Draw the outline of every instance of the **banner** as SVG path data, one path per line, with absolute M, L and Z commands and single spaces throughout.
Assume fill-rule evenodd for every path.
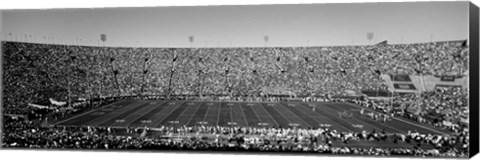
M 411 80 L 409 76 L 410 75 L 390 75 L 390 76 L 393 82 L 394 81 L 409 82 L 411 82 Z
M 57 101 L 52 98 L 49 98 L 49 100 L 51 103 L 52 104 L 57 106 L 61 106 L 66 105 L 66 102 Z
M 36 104 L 28 103 L 28 106 L 37 108 L 42 109 L 48 109 L 49 107 L 48 106 L 44 106 Z
M 412 84 L 401 84 L 395 83 L 394 86 L 395 89 L 399 89 L 412 90 L 416 90 L 416 87 Z
M 440 80 L 443 81 L 447 81 L 451 82 L 455 81 L 455 76 L 441 76 Z

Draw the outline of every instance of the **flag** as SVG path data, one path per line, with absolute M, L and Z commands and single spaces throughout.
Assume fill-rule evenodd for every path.
M 52 98 L 49 98 L 50 103 L 51 103 L 57 106 L 61 106 L 66 105 L 66 102 L 57 101 Z
M 28 106 L 37 108 L 42 109 L 48 109 L 49 107 L 48 106 L 44 106 L 36 104 L 28 103 Z
M 115 70 L 113 71 L 114 75 L 118 75 L 119 73 L 119 71 L 117 70 Z
M 304 57 L 305 61 L 308 62 L 309 62 L 309 58 L 308 57 Z
M 110 60 L 111 62 L 115 61 L 115 58 L 111 57 Z
M 143 74 L 147 74 L 148 72 L 148 70 L 144 70 L 143 73 Z

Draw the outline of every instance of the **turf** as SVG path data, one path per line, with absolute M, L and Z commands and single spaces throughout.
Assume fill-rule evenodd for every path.
M 93 126 L 116 127 L 143 127 L 158 128 L 162 126 L 194 126 L 199 125 L 222 126 L 263 127 L 280 127 L 315 128 L 326 125 L 340 132 L 347 131 L 384 131 L 390 133 L 405 133 L 409 130 L 423 133 L 442 134 L 446 133 L 412 121 L 396 118 L 391 119 L 386 122 L 376 121 L 360 113 L 361 108 L 352 104 L 342 103 L 312 102 L 313 103 L 295 102 L 211 102 L 189 101 L 172 101 L 124 100 L 78 115 L 56 123 L 57 126 Z M 343 118 L 337 114 L 345 111 L 353 114 L 352 118 Z M 315 105 L 315 111 L 311 108 Z

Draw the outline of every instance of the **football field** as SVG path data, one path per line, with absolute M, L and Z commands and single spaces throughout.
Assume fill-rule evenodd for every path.
M 310 128 L 327 127 L 341 132 L 346 131 L 384 131 L 388 133 L 405 133 L 409 130 L 423 133 L 444 134 L 444 132 L 421 124 L 413 121 L 396 118 L 391 118 L 384 123 L 380 120 L 376 121 L 365 115 L 360 114 L 361 108 L 353 104 L 343 103 L 319 102 L 215 102 L 193 101 L 172 101 L 150 100 L 123 100 L 77 115 L 56 123 L 57 126 L 93 126 L 116 127 L 140 127 L 159 128 L 162 126 L 196 126 L 200 125 L 219 126 L 264 127 L 285 127 Z M 343 112 L 351 113 L 352 117 L 341 117 L 339 114 Z M 373 112 L 365 109 L 365 113 Z

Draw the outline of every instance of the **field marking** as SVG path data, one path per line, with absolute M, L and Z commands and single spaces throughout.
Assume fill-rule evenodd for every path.
M 364 125 L 370 126 L 372 129 L 381 130 L 385 130 L 383 129 L 382 129 L 377 126 L 373 126 L 369 124 L 366 120 L 373 121 L 376 125 L 380 125 L 386 128 L 389 128 L 393 130 L 398 131 L 398 133 L 405 133 L 404 131 L 400 130 L 397 128 L 388 126 L 376 121 L 369 119 L 366 118 L 361 116 L 361 118 L 352 117 L 352 119 L 354 119 L 358 120 L 358 122 Z M 332 105 L 334 104 L 322 104 L 325 105 L 329 110 L 336 111 L 340 111 L 335 109 L 334 110 L 335 106 Z M 345 121 L 348 122 L 350 121 Z
M 92 112 L 95 111 L 102 109 L 106 108 L 104 107 L 109 107 L 113 105 L 117 105 L 116 104 L 127 100 L 121 100 L 123 101 L 119 101 L 103 106 L 102 106 L 96 109 L 91 110 L 75 116 L 68 118 L 67 119 L 56 122 L 53 124 L 50 125 L 57 125 L 61 123 L 63 123 L 70 120 L 74 119 L 78 117 L 83 116 Z
M 158 103 L 153 104 L 153 106 L 157 106 L 155 107 L 153 107 L 143 114 L 132 120 L 126 123 L 125 126 L 130 126 L 131 124 L 139 119 L 150 112 L 156 109 L 156 108 L 166 104 L 167 103 L 169 102 L 167 101 L 162 102 L 161 104 L 157 105 Z M 125 118 L 126 119 L 128 119 L 130 115 Z
M 298 118 L 301 116 L 297 115 L 283 105 L 284 104 L 278 103 L 280 106 L 281 107 L 294 115 L 296 119 L 298 119 L 304 123 L 304 125 L 308 126 L 310 125 L 303 120 L 304 119 Z M 295 106 L 290 106 L 292 107 L 296 106 L 294 105 Z
M 179 118 L 187 111 L 189 107 L 188 107 L 182 111 L 182 113 L 177 116 L 174 121 L 179 121 Z M 189 105 L 187 106 L 191 106 L 195 104 L 192 102 L 187 104 Z M 172 122 L 170 125 L 170 126 L 174 125 Z M 194 113 L 192 116 L 189 117 L 193 117 Z M 181 122 L 177 123 L 176 124 L 181 124 L 179 123 Z
M 242 107 L 240 103 L 238 103 L 240 109 L 244 120 L 247 128 L 248 126 L 249 128 L 249 125 L 245 115 Z
M 219 107 L 217 115 L 217 119 L 216 124 L 218 127 L 219 123 L 221 109 L 221 103 L 223 102 L 219 102 Z
M 157 126 L 160 125 L 161 122 L 165 120 L 168 116 L 169 115 L 174 112 L 177 108 L 185 103 L 186 102 L 183 102 L 179 103 L 175 103 L 175 107 L 174 105 L 175 108 L 169 112 L 169 113 L 156 123 L 154 124 L 156 125 L 151 126 L 153 125 L 149 125 L 151 128 L 152 126 L 152 128 Z M 159 114 L 161 113 L 163 112 L 159 112 Z
M 355 132 L 354 130 L 350 129 L 347 127 L 343 125 L 336 121 L 337 119 L 341 119 L 339 118 L 335 118 L 335 120 L 329 120 L 331 119 L 327 116 L 326 115 L 332 116 L 333 117 L 337 117 L 337 115 L 335 115 L 329 112 L 320 112 L 323 110 L 319 109 L 321 110 L 315 110 L 314 112 L 324 117 L 330 121 L 338 125 L 350 132 Z M 316 108 L 320 107 L 321 108 L 326 108 L 318 105 L 320 104 L 316 104 Z M 301 104 L 302 106 L 307 108 L 309 109 L 311 109 L 306 106 L 302 104 Z M 346 121 L 342 121 L 345 122 L 348 124 L 350 124 L 350 122 Z M 324 113 L 326 114 L 321 114 Z
M 214 105 L 213 104 L 211 105 L 207 104 L 207 108 L 204 116 L 202 120 L 202 122 L 206 122 L 205 120 L 208 114 L 210 107 Z M 209 101 L 209 103 L 210 103 L 210 102 Z M 209 122 L 207 122 L 207 123 L 208 123 Z M 202 123 L 202 125 L 203 125 L 203 124 Z
M 364 124 L 361 126 L 367 125 L 365 126 L 369 126 L 373 129 L 378 130 L 385 130 L 383 129 L 382 129 L 377 126 L 373 126 L 369 124 L 369 123 L 365 121 L 366 118 L 364 117 L 360 118 L 352 117 L 352 120 L 355 119 L 361 124 Z M 376 121 L 370 119 L 366 119 L 373 121 L 376 125 L 380 125 L 386 128 L 390 128 L 391 129 L 399 132 L 400 133 L 404 133 L 404 131 L 400 130 L 397 128 L 388 126 Z M 332 111 L 340 111 L 333 108 L 337 108 L 332 104 L 322 104 L 326 106 L 325 108 L 327 108 Z M 341 119 L 344 121 L 348 123 L 352 123 L 351 122 L 345 119 Z M 353 124 L 351 125 L 355 128 L 358 128 L 354 126 L 353 125 Z M 354 125 L 359 125 L 357 124 L 356 124 Z
M 141 126 L 145 127 L 144 124 L 145 124 L 144 121 L 151 120 L 149 121 L 153 121 L 158 118 L 155 117 L 160 117 L 161 114 L 163 114 L 162 111 L 167 110 L 165 109 L 169 106 L 173 106 L 173 104 L 172 103 L 171 105 L 169 101 L 164 101 L 166 102 L 158 106 L 152 110 L 145 114 L 140 116 L 133 121 L 130 125 L 134 127 L 137 126 Z M 158 111 L 154 112 L 152 112 L 156 110 Z M 151 115 L 147 117 L 146 115 Z
M 257 111 L 256 111 L 251 107 L 253 106 L 247 106 L 249 105 L 245 106 L 249 108 L 253 111 L 255 118 L 257 118 L 258 122 L 257 124 L 260 123 L 266 123 L 268 122 L 263 122 L 261 121 L 259 115 L 258 117 Z
M 197 111 L 201 108 L 204 103 L 202 102 L 200 102 L 200 106 L 199 104 L 196 110 L 195 110 L 190 118 L 185 125 L 188 126 L 190 123 L 191 125 L 191 122 L 193 118 L 194 116 L 195 118 L 195 113 L 197 113 Z
M 259 115 L 258 114 L 255 109 L 252 108 L 255 106 L 246 106 L 251 108 L 250 109 L 253 111 L 257 118 L 259 123 L 268 123 L 266 122 L 262 122 L 262 120 L 261 120 Z M 278 127 L 278 122 L 277 124 L 275 120 L 273 120 L 273 119 L 272 117 L 272 121 L 276 123 Z M 260 105 L 260 107 L 264 107 L 262 106 Z
M 406 121 L 402 119 L 397 118 L 394 116 L 393 115 L 392 119 L 395 119 L 402 122 L 412 125 L 417 126 L 417 127 L 432 131 L 437 133 L 444 134 L 448 134 L 428 127 L 426 126 L 424 126 L 410 122 Z M 372 112 L 373 112 L 380 113 L 375 111 L 369 108 L 365 108 L 355 105 L 348 103 L 343 103 L 345 104 L 359 108 L 366 109 Z M 382 112 L 381 114 L 383 114 Z
M 276 126 L 281 126 L 279 124 L 273 117 L 265 108 L 264 104 L 261 104 L 261 108 L 265 111 L 268 116 L 269 114 L 269 117 L 278 125 Z M 291 123 L 293 122 L 291 122 L 287 119 L 284 117 L 290 124 Z M 279 113 L 281 117 L 282 116 L 283 117 L 281 114 L 281 113 Z
M 99 126 L 116 117 L 125 113 L 126 113 L 133 108 L 136 108 L 145 104 L 147 103 L 143 101 L 139 101 L 142 103 L 134 103 L 127 105 L 126 106 L 115 110 L 115 111 L 107 113 L 100 117 L 92 119 L 84 124 L 92 124 L 92 126 Z M 131 106 L 133 107 L 128 107 Z M 119 112 L 116 112 L 117 111 Z M 103 119 L 104 118 L 106 119 Z
M 336 120 L 332 120 L 328 117 L 318 112 L 321 110 L 316 110 L 311 113 L 316 113 L 316 115 L 319 115 L 317 116 L 322 117 L 322 120 L 330 121 L 333 125 L 333 123 L 337 124 L 337 126 L 338 126 L 345 129 L 347 131 L 353 132 L 352 130 L 335 121 Z M 305 108 L 310 109 L 310 108 L 302 104 L 299 105 Z M 325 112 L 326 114 L 331 115 L 333 114 L 330 114 L 326 112 Z M 317 104 L 316 107 L 319 107 Z M 335 116 L 334 114 L 333 116 Z
M 233 118 L 233 114 L 232 110 L 233 102 L 232 105 L 228 105 L 229 109 L 230 117 L 230 122 L 235 122 L 236 123 Z M 228 125 L 228 122 L 227 123 Z
M 135 122 L 141 118 L 142 117 L 148 114 L 152 111 L 170 102 L 168 101 L 163 101 L 163 102 L 159 104 L 158 103 L 150 104 L 157 107 L 153 107 L 145 113 L 141 115 L 140 115 L 136 118 L 129 122 L 126 122 L 128 123 L 124 126 L 129 126 L 134 122 Z
M 315 122 L 319 124 L 319 125 L 323 123 L 324 122 L 320 121 L 316 118 L 319 118 L 314 116 L 314 115 L 309 114 L 302 109 L 298 108 L 298 111 L 303 113 L 307 116 L 311 118 L 315 121 L 317 121 Z M 316 126 L 311 126 L 314 127 L 318 127 Z M 324 118 L 326 117 L 322 117 L 322 119 Z M 299 117 L 301 116 L 296 115 Z

